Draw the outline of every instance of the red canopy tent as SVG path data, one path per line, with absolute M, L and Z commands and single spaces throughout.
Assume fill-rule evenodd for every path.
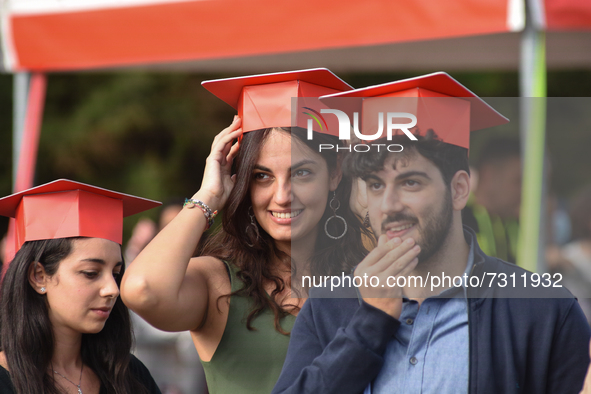
M 518 68 L 521 33 L 525 25 L 525 0 L 453 0 L 442 2 L 427 0 L 400 1 L 370 0 L 358 3 L 329 0 L 291 2 L 228 0 L 5 0 L 2 4 L 2 57 L 5 70 L 13 72 L 92 69 L 96 68 L 163 64 L 167 67 L 185 67 L 201 71 L 261 72 L 321 65 L 337 70 L 370 70 L 431 69 Z M 588 66 L 591 62 L 590 42 L 591 6 L 586 0 L 532 0 L 529 7 L 539 28 L 548 31 L 548 65 L 557 67 Z

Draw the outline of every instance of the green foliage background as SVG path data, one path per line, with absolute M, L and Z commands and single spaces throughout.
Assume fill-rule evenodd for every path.
M 213 137 L 231 122 L 234 111 L 200 86 L 202 80 L 236 75 L 200 75 L 188 73 L 153 73 L 133 71 L 118 72 L 50 74 L 35 181 L 37 185 L 59 178 L 67 178 L 162 201 L 174 196 L 190 196 L 199 188 L 204 165 Z M 586 153 L 591 144 L 591 124 L 578 130 L 570 130 L 568 135 L 556 136 L 549 133 L 548 144 L 554 165 L 552 184 L 562 196 L 571 196 L 582 184 L 591 182 L 591 156 Z M 0 75 L 0 196 L 11 194 L 12 180 L 12 75 Z M 517 72 L 452 73 L 453 76 L 482 97 L 516 97 L 520 93 Z M 550 72 L 548 79 L 548 96 L 567 97 L 591 97 L 591 70 Z M 351 74 L 340 76 L 356 88 L 418 75 L 425 72 L 387 74 Z M 478 148 L 488 136 L 484 135 L 472 143 L 476 157 Z M 518 123 L 513 122 L 505 133 L 516 135 Z M 575 157 L 568 143 L 574 141 L 577 149 Z M 0 222 L 0 235 L 5 232 L 6 220 Z M 126 222 L 127 235 L 136 219 Z M 156 211 L 146 215 L 156 216 Z

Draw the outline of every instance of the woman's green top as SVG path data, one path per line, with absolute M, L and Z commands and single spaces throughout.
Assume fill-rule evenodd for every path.
M 230 299 L 230 304 L 228 318 L 222 338 L 210 362 L 202 362 L 210 394 L 263 394 L 271 392 L 280 374 L 288 349 L 289 337 L 276 331 L 274 327 L 274 314 L 270 309 L 266 309 L 252 321 L 252 326 L 257 330 L 251 331 L 246 328 L 246 321 L 253 304 L 250 298 L 232 295 Z M 225 262 L 229 270 L 232 293 L 242 288 L 243 284 L 237 276 L 238 268 Z M 288 315 L 281 320 L 281 326 L 285 331 L 291 332 L 296 316 Z

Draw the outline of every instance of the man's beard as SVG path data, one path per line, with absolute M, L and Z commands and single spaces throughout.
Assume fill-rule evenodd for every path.
M 420 237 L 419 241 L 415 239 L 421 248 L 421 250 L 418 256 L 419 264 L 421 264 L 433 257 L 441 248 L 445 242 L 450 231 L 452 223 L 453 207 L 451 199 L 451 191 L 446 190 L 444 199 L 439 210 L 432 209 L 427 212 L 421 224 L 419 224 L 419 220 L 413 215 L 402 212 L 389 216 L 382 222 L 382 234 L 384 234 L 386 225 L 391 222 L 407 222 L 416 224 Z

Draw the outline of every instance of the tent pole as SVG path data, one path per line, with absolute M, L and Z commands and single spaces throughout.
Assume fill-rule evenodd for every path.
M 12 159 L 13 173 L 12 188 L 13 192 L 17 192 L 19 161 L 21 155 L 21 151 L 25 130 L 25 122 L 27 110 L 30 74 L 26 72 L 13 73 L 13 155 Z M 10 219 L 6 237 L 6 241 L 3 259 L 5 263 L 0 278 L 3 278 L 9 263 L 12 259 L 15 253 L 14 247 L 15 227 L 14 219 Z
M 19 95 L 18 99 L 22 98 L 21 94 L 25 97 L 24 104 L 24 115 L 21 123 L 20 119 L 15 119 L 15 140 L 14 145 L 19 145 L 15 155 L 16 157 L 14 161 L 16 167 L 13 191 L 16 192 L 31 188 L 33 184 L 41 127 L 47 81 L 46 74 L 36 73 L 30 77 L 30 84 L 29 81 L 29 75 L 26 76 L 28 91 L 20 92 L 21 86 L 15 86 L 15 117 L 17 117 L 16 111 L 23 108 L 16 102 L 18 93 Z M 6 241 L 3 271 L 2 275 L 4 275 L 6 269 L 16 253 L 15 242 L 15 223 L 14 219 L 10 219 Z M 22 126 L 21 131 L 16 128 Z
M 13 161 L 13 191 L 16 192 L 15 188 L 16 184 L 19 158 L 23 139 L 25 121 L 27 106 L 30 74 L 26 72 L 21 72 L 13 74 Z
M 527 1 L 527 19 L 525 28 L 522 34 L 521 47 L 520 81 L 521 87 L 521 131 L 523 166 L 523 173 L 522 196 L 520 214 L 520 236 L 517 260 L 517 264 L 533 272 L 542 272 L 546 271 L 544 255 L 545 245 L 546 189 L 545 168 L 546 79 L 545 34 L 540 18 L 540 4 L 535 0 Z
M 17 176 L 15 184 L 16 192 L 33 187 L 34 179 L 37 155 L 40 137 L 47 81 L 46 75 L 41 73 L 36 73 L 31 76 L 27 104 L 24 128 L 23 138 L 19 155 Z

